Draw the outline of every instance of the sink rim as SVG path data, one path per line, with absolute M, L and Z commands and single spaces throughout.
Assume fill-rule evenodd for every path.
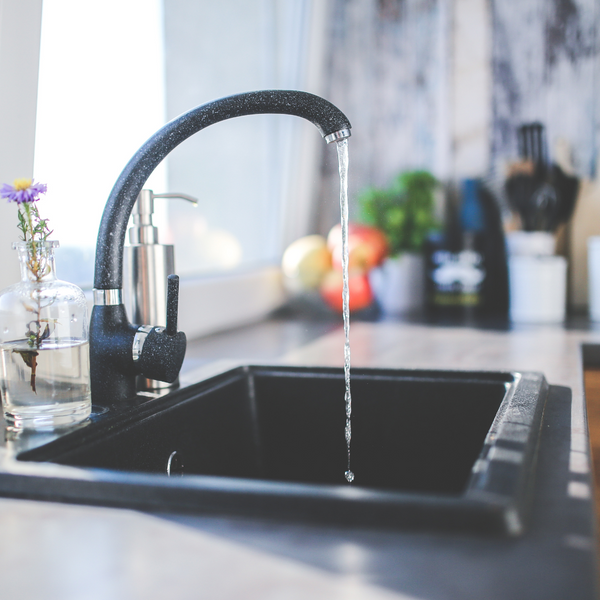
M 277 518 L 324 521 L 331 523 L 408 528 L 437 528 L 519 535 L 524 531 L 529 513 L 542 416 L 549 387 L 542 373 L 522 372 L 468 371 L 354 368 L 351 377 L 403 378 L 411 380 L 478 381 L 505 383 L 507 391 L 491 426 L 465 492 L 460 496 L 370 489 L 353 486 L 271 481 L 211 475 L 187 475 L 183 477 L 169 477 L 165 475 L 33 462 L 49 449 L 57 451 L 107 435 L 93 423 L 110 422 L 119 431 L 140 420 L 230 381 L 254 373 L 317 377 L 343 377 L 342 368 L 247 365 L 237 367 L 205 380 L 155 399 L 137 398 L 117 406 L 110 406 L 105 414 L 94 417 L 89 425 L 66 434 L 48 444 L 20 453 L 8 473 L 0 471 L 0 494 L 32 498 L 171 511 L 267 516 L 271 513 Z M 18 464 L 43 468 L 51 466 L 42 486 Z

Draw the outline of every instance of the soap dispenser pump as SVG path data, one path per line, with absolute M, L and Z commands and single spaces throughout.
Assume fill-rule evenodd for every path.
M 189 201 L 197 207 L 197 200 L 191 196 L 179 193 L 154 194 L 152 190 L 143 189 L 138 196 L 132 212 L 133 224 L 129 231 L 129 245 L 124 248 L 125 301 L 130 321 L 138 325 L 153 324 L 166 327 L 168 276 L 175 273 L 174 246 L 169 244 L 159 244 L 158 228 L 153 224 L 154 198 L 177 198 Z M 138 384 L 143 389 L 160 389 L 174 385 L 158 381 L 145 379 Z

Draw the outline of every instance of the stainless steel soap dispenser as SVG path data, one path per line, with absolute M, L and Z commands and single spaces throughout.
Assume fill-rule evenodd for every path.
M 154 194 L 152 190 L 143 189 L 138 196 L 132 212 L 133 226 L 129 228 L 129 245 L 124 247 L 124 293 L 126 306 L 130 321 L 138 325 L 153 324 L 166 327 L 167 303 L 167 288 L 168 276 L 175 273 L 174 246 L 169 244 L 159 244 L 158 229 L 153 225 L 154 198 L 177 198 L 189 201 L 197 206 L 197 200 L 189 195 L 178 193 Z M 173 384 L 148 379 L 144 379 L 138 383 L 141 389 L 159 389 L 169 387 Z

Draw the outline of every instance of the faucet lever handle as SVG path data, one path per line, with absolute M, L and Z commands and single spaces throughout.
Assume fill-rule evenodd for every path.
M 137 362 L 137 372 L 147 378 L 170 383 L 175 382 L 179 373 L 185 356 L 186 346 L 186 337 L 184 333 L 177 331 L 178 309 L 179 277 L 172 273 L 167 279 L 167 312 L 166 327 L 148 327 L 149 331 L 146 335 Z
M 167 304 L 166 327 L 166 331 L 167 335 L 172 336 L 176 335 L 177 331 L 178 311 L 179 275 L 172 274 L 167 277 Z

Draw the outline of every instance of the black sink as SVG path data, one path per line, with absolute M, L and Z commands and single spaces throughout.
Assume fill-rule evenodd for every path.
M 342 369 L 275 367 L 242 367 L 160 398 L 113 407 L 82 428 L 18 455 L 20 461 L 51 462 L 83 468 L 80 477 L 72 469 L 66 477 L 48 476 L 36 486 L 35 477 L 10 473 L 0 474 L 0 493 L 9 494 L 17 476 L 20 496 L 175 511 L 248 515 L 377 526 L 466 529 L 483 532 L 522 533 L 526 521 L 542 414 L 548 387 L 540 374 L 352 369 L 352 469 L 357 477 L 351 486 L 345 480 L 346 461 L 344 383 Z

